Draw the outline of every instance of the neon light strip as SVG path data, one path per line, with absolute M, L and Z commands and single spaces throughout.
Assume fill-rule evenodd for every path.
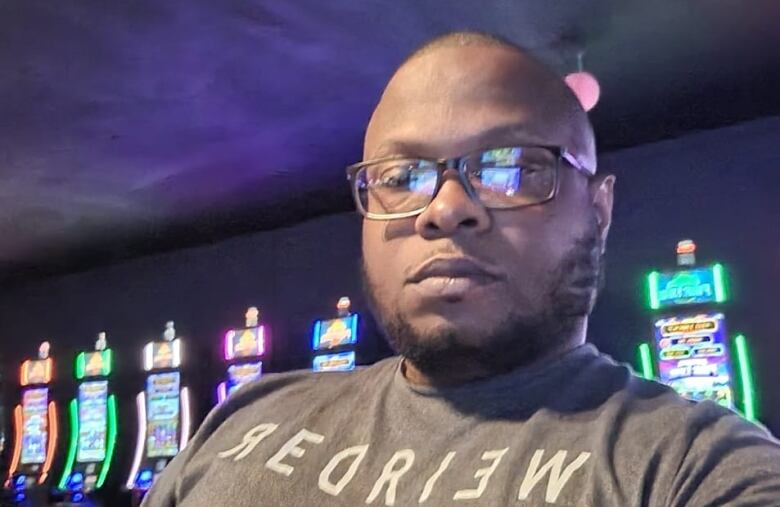
M 38 480 L 38 484 L 43 484 L 46 480 L 53 461 L 58 439 L 58 422 L 56 405 L 54 401 L 50 401 L 48 407 L 49 439 L 46 457 L 42 467 L 41 475 Z
M 227 391 L 226 382 L 223 381 L 218 385 L 217 390 L 217 396 L 218 404 L 220 404 L 226 399 L 227 395 Z
M 105 376 L 109 376 L 113 368 L 113 353 L 111 349 L 107 349 L 102 352 L 102 357 L 103 361 L 102 370 L 102 374 Z
M 640 364 L 642 371 L 642 375 L 644 379 L 651 380 L 654 378 L 654 374 L 651 354 L 650 347 L 647 343 L 643 343 L 639 345 Z
M 115 395 L 111 394 L 108 398 L 107 411 L 107 421 L 108 425 L 107 432 L 107 444 L 106 455 L 99 475 L 95 485 L 95 489 L 100 489 L 103 485 L 106 479 L 112 460 L 115 449 L 117 430 L 117 408 Z
M 750 359 L 747 348 L 747 342 L 744 335 L 735 336 L 735 342 L 742 392 L 743 409 L 745 418 L 751 421 L 756 421 L 756 402 L 752 376 L 752 369 Z
M 181 363 L 181 342 L 178 338 L 173 341 L 173 367 L 178 367 Z
M 179 452 L 181 452 L 186 446 L 189 440 L 190 428 L 190 406 L 189 387 L 183 387 L 180 391 L 182 412 L 182 426 L 180 440 Z
M 49 383 L 52 379 L 53 367 L 53 361 L 50 357 L 45 360 L 45 383 Z
M 265 326 L 261 325 L 258 329 L 258 356 L 262 356 L 265 352 L 266 347 L 265 346 Z
M 317 320 L 314 326 L 312 338 L 312 350 L 317 350 L 319 343 L 319 339 L 321 330 L 322 322 L 321 320 Z
M 145 345 L 143 350 L 144 358 L 144 371 L 150 371 L 153 367 L 153 344 L 154 343 L 150 342 Z
M 146 436 L 146 410 L 145 393 L 141 391 L 136 398 L 138 421 L 138 435 L 132 467 L 126 484 L 127 490 L 134 490 L 136 478 L 140 465 L 144 448 L 144 443 Z
M 227 361 L 233 359 L 234 355 L 234 348 L 232 340 L 235 334 L 235 331 L 231 330 L 225 334 L 224 341 L 224 357 Z
M 25 360 L 22 364 L 20 371 L 20 386 L 24 386 L 28 385 L 28 377 L 30 360 Z
M 656 271 L 652 271 L 648 276 L 648 288 L 650 308 L 656 310 L 660 308 L 660 303 L 658 289 L 659 273 Z
M 86 364 L 86 352 L 82 352 L 77 355 L 76 362 L 76 366 L 75 373 L 76 379 L 80 380 L 85 376 Z
M 23 427 L 22 405 L 17 405 L 14 410 L 14 423 L 15 439 L 14 450 L 12 460 L 10 465 L 8 479 L 11 480 L 18 468 L 21 454 Z
M 716 302 L 720 303 L 726 301 L 725 285 L 724 280 L 724 269 L 722 264 L 715 264 L 712 268 L 713 273 L 714 283 L 715 296 Z
M 358 339 L 357 335 L 358 329 L 358 316 L 359 315 L 355 314 L 352 317 L 351 332 L 352 330 L 352 339 L 356 344 Z
M 58 485 L 58 489 L 63 490 L 67 489 L 68 480 L 70 477 L 75 460 L 78 444 L 79 429 L 78 406 L 77 400 L 75 398 L 70 401 L 69 408 L 70 434 L 70 440 L 66 463 L 64 470 Z

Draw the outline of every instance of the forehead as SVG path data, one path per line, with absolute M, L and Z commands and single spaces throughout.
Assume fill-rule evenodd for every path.
M 490 145 L 515 142 L 566 146 L 571 138 L 570 121 L 555 86 L 563 87 L 536 64 L 508 49 L 491 47 L 444 48 L 412 60 L 402 67 L 390 81 L 373 115 L 366 134 L 365 158 L 387 155 L 400 150 L 422 156 L 442 157 L 451 156 Z

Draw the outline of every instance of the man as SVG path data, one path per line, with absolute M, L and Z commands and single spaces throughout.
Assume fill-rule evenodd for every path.
M 585 343 L 587 319 L 595 301 L 612 208 L 614 176 L 597 176 L 593 134 L 585 112 L 562 80 L 516 46 L 483 34 L 455 33 L 436 39 L 411 56 L 392 77 L 371 119 L 365 138 L 364 162 L 349 168 L 350 181 L 363 221 L 364 278 L 377 317 L 399 356 L 349 374 L 288 373 L 271 376 L 238 392 L 210 415 L 187 449 L 164 472 L 147 499 L 146 506 L 332 506 L 387 505 L 750 506 L 780 505 L 780 447 L 766 432 L 716 404 L 687 402 L 664 386 L 639 379 Z

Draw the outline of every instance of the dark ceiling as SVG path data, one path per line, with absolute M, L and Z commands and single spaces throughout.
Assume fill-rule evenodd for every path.
M 351 208 L 342 167 L 359 158 L 364 125 L 385 81 L 407 53 L 428 38 L 450 30 L 475 29 L 499 33 L 535 51 L 562 74 L 574 70 L 577 50 L 586 49 L 585 65 L 602 83 L 602 100 L 592 114 L 603 152 L 780 113 L 780 1 L 673 0 L 633 2 L 597 0 L 535 1 L 317 0 L 132 0 L 4 0 L 0 5 L 0 281 L 70 270 L 167 249 L 213 241 L 236 234 L 292 223 L 312 216 Z

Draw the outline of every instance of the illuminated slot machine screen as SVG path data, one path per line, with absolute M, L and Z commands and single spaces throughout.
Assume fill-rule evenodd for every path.
M 164 457 L 173 457 L 179 452 L 179 442 L 178 435 L 180 416 L 180 372 L 168 372 L 149 375 L 147 379 L 146 391 L 147 403 L 147 443 L 146 450 L 147 456 L 151 458 Z
M 24 391 L 22 400 L 23 432 L 21 455 L 21 464 L 44 464 L 46 457 L 48 434 L 48 388 L 35 388 Z
M 230 394 L 240 387 L 245 384 L 259 379 L 262 374 L 262 362 L 258 362 L 239 364 L 229 366 L 228 373 L 227 394 Z
M 79 387 L 78 397 L 79 417 L 80 423 L 79 428 L 77 462 L 100 462 L 104 460 L 106 455 L 107 431 L 107 414 L 108 380 L 83 382 Z
M 312 346 L 314 350 L 324 350 L 346 345 L 352 345 L 356 343 L 357 339 L 357 314 L 317 322 L 315 326 Z
M 319 355 L 314 357 L 313 366 L 313 370 L 317 372 L 334 371 L 347 371 L 355 369 L 355 351 L 349 351 L 340 353 Z
M 657 348 L 660 380 L 673 388 L 682 395 L 693 400 L 709 399 L 729 408 L 734 408 L 731 369 L 723 314 L 705 314 L 688 317 L 675 317 L 658 320 L 655 324 L 655 335 Z

